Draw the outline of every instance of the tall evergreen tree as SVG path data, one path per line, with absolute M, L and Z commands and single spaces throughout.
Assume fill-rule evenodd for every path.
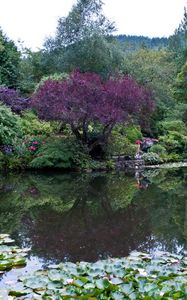
M 12 40 L 8 39 L 1 29 L 0 30 L 0 85 L 6 85 L 6 86 L 15 88 L 18 86 L 19 76 L 19 71 L 20 57 L 21 55 L 17 48 L 15 44 Z
M 178 63 L 179 69 L 180 69 L 185 62 L 187 58 L 187 9 L 185 6 L 184 11 L 184 15 L 182 20 L 175 32 L 170 38 L 169 45 L 170 45 L 170 49 L 174 52 L 176 59 Z
M 117 41 L 112 38 L 111 34 L 115 29 L 114 23 L 110 22 L 102 13 L 102 8 L 103 2 L 100 0 L 78 0 L 71 10 L 67 17 L 59 18 L 55 38 L 48 38 L 44 46 L 45 48 L 46 61 L 53 60 L 53 72 L 70 72 L 76 68 L 83 72 L 89 71 L 98 73 L 106 77 L 112 70 L 118 71 L 123 61 L 123 54 L 118 46 Z
M 81 41 L 86 38 L 91 37 L 95 35 L 108 35 L 112 33 L 115 29 L 114 23 L 110 22 L 102 13 L 102 9 L 103 3 L 101 0 L 78 0 L 76 4 L 72 8 L 70 12 L 67 17 L 63 17 L 59 18 L 56 33 L 55 39 L 48 39 L 45 45 L 50 48 L 65 47 Z

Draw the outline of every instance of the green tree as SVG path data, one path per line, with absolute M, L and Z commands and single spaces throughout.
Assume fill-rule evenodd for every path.
M 175 75 L 176 77 L 176 65 L 173 56 L 170 52 L 165 49 L 157 50 L 142 49 L 131 53 L 126 56 L 124 62 L 124 72 L 129 74 L 138 81 L 138 83 L 147 87 L 153 91 L 155 99 L 156 105 L 156 109 L 153 115 L 152 120 L 152 129 L 154 133 L 157 133 L 157 122 L 162 120 L 170 115 L 171 112 L 175 106 L 175 101 L 173 97 L 173 89 L 172 91 Z
M 95 35 L 108 35 L 112 33 L 115 29 L 114 24 L 109 21 L 102 13 L 102 8 L 103 2 L 100 0 L 78 0 L 76 4 L 72 8 L 68 16 L 59 18 L 56 33 L 55 39 L 49 38 L 46 42 L 46 46 L 50 48 L 66 47 L 75 43 L 79 42 L 88 37 L 90 38 Z
M 175 84 L 174 89 L 174 95 L 176 99 L 177 101 L 178 99 L 178 110 L 182 111 L 181 112 L 182 117 L 183 121 L 187 124 L 187 61 L 182 67 L 180 72 L 178 73 Z
M 176 81 L 175 95 L 176 99 L 181 101 L 187 103 L 187 61 L 183 66 L 180 72 L 178 73 Z
M 118 47 L 117 43 L 113 41 L 109 41 L 104 37 L 95 35 L 90 38 L 88 37 L 83 40 L 68 47 L 64 53 L 62 63 L 62 69 L 66 72 L 70 72 L 77 68 L 78 68 L 83 72 L 91 71 L 105 76 L 110 73 L 118 72 L 122 66 L 123 58 L 123 54 Z
M 169 42 L 170 48 L 173 52 L 175 56 L 175 58 L 178 64 L 179 68 L 185 63 L 187 56 L 187 9 L 185 6 L 184 11 L 184 15 L 182 20 L 178 27 L 175 31 L 173 35 L 170 37 Z
M 0 28 L 0 84 L 15 88 L 18 86 L 19 79 L 19 75 L 20 69 L 19 71 L 20 59 L 20 55 L 21 55 L 13 41 L 7 38 L 7 37 Z
M 123 59 L 123 55 L 116 41 L 111 37 L 111 33 L 115 30 L 114 24 L 109 21 L 102 13 L 102 6 L 103 4 L 101 0 L 78 0 L 76 5 L 73 6 L 72 9 L 67 17 L 59 19 L 55 38 L 48 38 L 44 46 L 45 47 L 44 56 L 48 62 L 53 61 L 53 72 L 71 72 L 73 69 L 78 68 L 83 72 L 90 71 L 98 73 L 105 76 L 115 70 L 119 72 Z
M 20 77 L 19 88 L 24 94 L 29 95 L 33 92 L 36 86 L 43 76 L 46 75 L 50 74 L 54 72 L 53 64 L 53 60 L 52 59 L 50 60 L 46 59 L 46 55 L 44 55 L 42 50 L 41 50 L 34 52 L 27 48 L 22 50 L 22 57 L 20 65 Z

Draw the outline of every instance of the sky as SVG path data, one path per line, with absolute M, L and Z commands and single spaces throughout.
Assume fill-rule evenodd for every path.
M 0 26 L 7 36 L 16 42 L 19 40 L 22 41 L 24 46 L 36 50 L 42 47 L 45 38 L 51 35 L 54 35 L 58 18 L 67 15 L 73 4 L 75 4 L 77 0 L 0 0 Z M 104 5 L 103 9 L 104 13 L 110 20 L 115 22 L 117 29 L 117 34 L 142 35 L 152 37 L 167 37 L 172 34 L 179 24 L 183 17 L 184 7 L 187 6 L 187 0 L 103 0 Z

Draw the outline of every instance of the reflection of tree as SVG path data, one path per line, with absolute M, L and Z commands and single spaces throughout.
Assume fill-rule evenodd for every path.
M 92 211 L 93 214 L 99 214 L 102 209 L 94 199 L 101 198 L 103 199 L 102 203 L 104 210 L 117 210 L 121 207 L 126 207 L 131 201 L 135 192 L 134 179 L 122 176 L 118 176 L 109 174 L 102 175 L 98 174 L 47 174 L 27 173 L 25 174 L 17 174 L 13 176 L 9 175 L 1 178 L 0 195 L 1 200 L 0 215 L 0 231 L 5 230 L 10 233 L 21 226 L 21 219 L 24 214 L 31 213 L 32 209 L 32 216 L 37 215 L 39 209 L 44 207 L 59 212 L 69 211 L 80 202 L 84 208 L 84 200 Z M 108 198 L 114 199 L 109 203 Z M 106 196 L 105 202 L 102 194 Z M 106 206 L 112 205 L 112 208 Z
M 137 201 L 141 201 L 140 209 L 142 206 L 149 211 L 151 224 L 152 232 L 155 238 L 155 242 L 165 245 L 163 249 L 172 252 L 176 252 L 179 245 L 185 251 L 187 244 L 187 224 L 186 220 L 187 194 L 185 168 L 183 171 L 178 169 L 179 170 L 163 170 L 159 172 L 156 176 L 151 178 L 152 184 L 143 196 L 139 194 L 137 197 Z
M 186 246 L 187 232 L 187 208 L 186 169 L 182 171 L 169 171 L 145 172 L 150 184 L 146 190 L 137 190 L 136 185 L 136 180 L 123 174 L 108 174 L 102 173 L 94 174 L 32 174 L 28 173 L 14 176 L 3 177 L 0 186 L 0 231 L 8 232 L 14 234 L 18 240 L 23 242 L 29 237 L 35 253 L 40 256 L 47 258 L 52 258 L 78 260 L 82 259 L 89 260 L 95 260 L 100 256 L 104 257 L 108 255 L 117 256 L 123 256 L 133 249 L 138 249 L 144 251 L 150 251 L 160 244 L 163 249 L 176 252 L 176 246 Z
M 136 214 L 133 207 L 130 208 L 121 212 L 112 212 L 109 220 L 107 213 L 97 216 L 90 214 L 89 207 L 85 206 L 83 211 L 83 207 L 77 208 L 73 211 L 71 211 L 71 215 L 62 215 L 47 211 L 42 211 L 35 223 L 29 226 L 27 235 L 31 238 L 34 252 L 38 255 L 47 258 L 55 258 L 61 260 L 66 258 L 72 261 L 87 260 L 93 261 L 106 256 L 126 256 L 131 250 L 138 249 L 139 245 L 148 240 L 150 233 L 148 226 L 142 230 L 142 226 L 138 226 L 142 223 L 143 214 L 144 212 Z
M 14 233 L 18 230 L 22 232 L 22 238 L 29 237 L 37 254 L 41 252 L 43 256 L 63 258 L 67 256 L 71 256 L 72 260 L 76 257 L 80 259 L 84 256 L 87 259 L 97 259 L 99 254 L 103 255 L 126 255 L 130 248 L 136 249 L 140 240 L 144 240 L 146 233 L 143 231 L 139 232 L 139 227 L 142 217 L 136 216 L 135 218 L 132 207 L 127 213 L 125 209 L 131 202 L 136 192 L 135 182 L 133 178 L 122 175 L 106 174 L 92 174 L 46 175 L 36 175 L 34 176 L 25 174 L 18 179 L 8 178 L 5 182 L 5 186 L 7 183 L 12 187 L 7 193 L 2 194 L 2 201 L 4 206 L 1 207 L 0 219 L 2 219 L 7 210 L 11 208 L 12 214 L 9 221 L 15 224 L 8 228 Z M 17 222 L 15 223 L 14 214 L 17 214 Z M 3 195 L 6 200 L 6 204 L 3 200 Z
M 97 174 L 33 174 L 25 173 L 27 174 L 3 177 L 1 181 L 0 193 L 1 201 L 1 207 L 0 209 L 1 213 L 6 212 L 15 213 L 16 211 L 21 214 L 26 213 L 28 210 L 41 207 L 46 206 L 58 212 L 62 212 L 69 211 L 74 206 L 75 206 L 85 198 L 88 204 L 91 203 L 91 207 L 93 211 L 97 208 L 91 200 L 100 197 L 100 193 L 106 195 L 110 198 L 113 198 L 112 209 L 118 209 L 121 207 L 126 207 L 131 201 L 135 192 L 134 179 L 123 176 L 119 176 L 108 174 L 103 175 Z

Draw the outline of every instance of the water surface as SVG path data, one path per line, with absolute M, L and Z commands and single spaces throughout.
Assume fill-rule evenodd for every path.
M 151 252 L 159 250 L 177 253 L 186 253 L 187 247 L 187 168 L 168 170 L 150 170 L 130 176 L 123 173 L 64 174 L 60 173 L 27 173 L 1 176 L 0 187 L 0 233 L 10 233 L 18 245 L 24 247 L 31 247 L 29 262 L 25 271 L 48 265 L 50 263 L 62 261 L 95 261 L 102 258 L 127 256 L 132 250 Z M 19 271 L 9 271 L 9 278 Z

